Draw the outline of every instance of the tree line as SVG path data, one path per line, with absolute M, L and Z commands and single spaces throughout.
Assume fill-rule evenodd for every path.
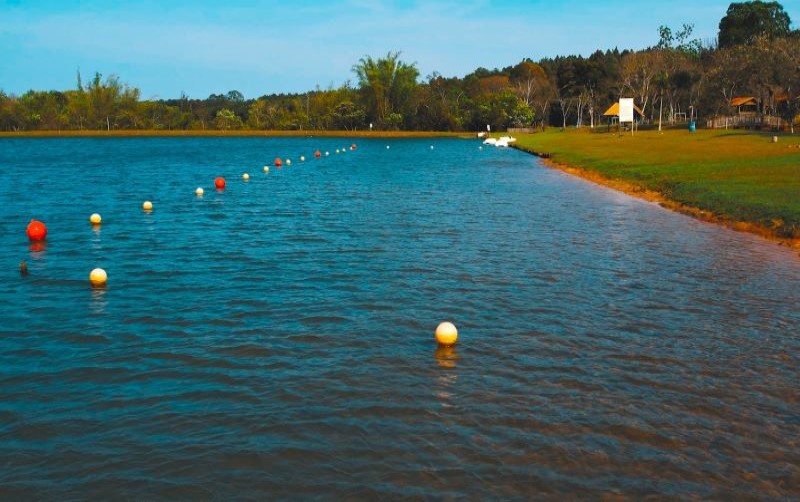
M 602 112 L 621 97 L 633 97 L 647 122 L 662 117 L 666 124 L 701 115 L 708 117 L 731 113 L 731 98 L 744 95 L 754 97 L 758 113 L 779 116 L 792 123 L 800 108 L 800 34 L 790 29 L 791 21 L 781 4 L 756 0 L 731 4 L 719 24 L 718 40 L 705 44 L 693 37 L 693 26 L 687 23 L 678 29 L 660 26 L 656 44 L 644 50 L 598 50 L 589 56 L 560 56 L 534 61 L 528 58 L 513 66 L 490 70 L 480 67 L 464 77 L 446 77 L 436 72 L 421 78 L 416 65 L 403 62 L 398 51 L 379 57 L 364 56 L 351 68 L 356 80 L 338 87 L 293 94 L 271 94 L 248 100 L 237 90 L 211 95 L 206 99 L 190 99 L 142 100 L 138 89 L 120 81 L 116 74 L 105 78 L 98 72 L 86 85 L 78 72 L 76 89 L 64 91 L 29 91 L 17 97 L 0 91 L 0 131 L 61 130 L 237 130 L 419 130 L 456 131 L 503 130 L 513 127 L 593 126 L 604 120 Z

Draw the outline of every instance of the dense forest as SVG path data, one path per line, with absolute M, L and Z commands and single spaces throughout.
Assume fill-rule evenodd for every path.
M 642 122 L 671 124 L 695 117 L 709 118 L 737 113 L 731 99 L 746 96 L 753 114 L 778 118 L 791 126 L 800 110 L 800 32 L 791 30 L 789 16 L 778 2 L 751 1 L 731 4 L 720 23 L 717 40 L 706 44 L 692 37 L 694 27 L 689 23 L 676 30 L 662 25 L 654 36 L 655 46 L 642 50 L 599 50 L 589 56 L 561 56 L 534 61 L 528 58 L 511 67 L 489 70 L 481 67 L 462 78 L 442 76 L 436 72 L 421 79 L 416 65 L 403 62 L 396 51 L 375 59 L 367 55 L 353 65 L 354 84 L 296 94 L 272 94 L 249 100 L 236 90 L 199 99 L 140 100 L 140 91 L 112 75 L 105 78 L 98 72 L 86 83 L 78 72 L 76 89 L 63 91 L 29 91 L 19 97 L 0 92 L 0 131 L 62 130 L 200 130 L 204 129 L 307 130 L 421 130 L 454 131 L 499 130 L 515 127 L 592 127 L 607 120 L 601 114 L 622 96 L 631 97 L 644 113 Z

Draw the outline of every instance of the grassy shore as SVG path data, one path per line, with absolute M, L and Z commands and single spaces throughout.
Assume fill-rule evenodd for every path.
M 290 131 L 278 130 L 180 130 L 67 130 L 65 131 L 40 131 L 0 132 L 0 138 L 9 137 L 328 137 L 387 138 L 423 138 L 446 137 L 465 137 L 474 138 L 474 133 L 464 133 L 417 131 L 336 131 L 296 130 Z
M 548 157 L 551 164 L 572 173 L 641 197 L 657 201 L 665 206 L 705 220 L 723 224 L 736 229 L 756 233 L 800 248 L 800 135 L 783 135 L 773 144 L 771 134 L 740 131 L 718 131 L 702 130 L 692 133 L 685 130 L 641 131 L 619 135 L 615 132 L 563 131 L 551 127 L 547 132 L 518 135 L 517 148 Z

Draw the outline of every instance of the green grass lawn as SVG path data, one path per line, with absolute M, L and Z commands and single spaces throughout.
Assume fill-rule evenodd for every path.
M 596 172 L 607 178 L 629 182 L 659 193 L 671 200 L 707 211 L 728 219 L 753 223 L 774 229 L 776 236 L 800 238 L 800 135 L 780 135 L 778 143 L 771 143 L 772 134 L 738 131 L 714 131 L 700 130 L 692 134 L 688 130 L 642 131 L 620 135 L 600 129 L 591 132 L 587 129 L 562 131 L 552 128 L 543 133 L 519 134 L 515 146 L 525 150 L 550 154 L 553 161 Z

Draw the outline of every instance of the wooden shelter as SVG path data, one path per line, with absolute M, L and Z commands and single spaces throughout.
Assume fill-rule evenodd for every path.
M 738 115 L 748 115 L 757 113 L 758 109 L 758 101 L 755 97 L 751 96 L 741 96 L 732 98 L 729 103 L 732 108 L 736 108 Z

